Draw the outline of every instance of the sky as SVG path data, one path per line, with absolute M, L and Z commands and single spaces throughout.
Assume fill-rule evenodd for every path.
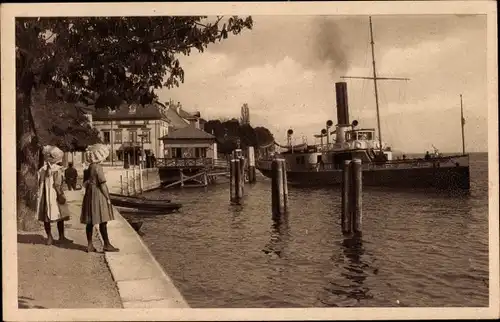
M 329 118 L 336 124 L 335 82 L 342 81 L 341 76 L 373 76 L 369 32 L 369 18 L 365 16 L 253 16 L 254 28 L 210 46 L 204 53 L 193 52 L 188 56 L 181 56 L 180 60 L 185 72 L 185 82 L 178 88 L 158 91 L 160 101 L 179 100 L 187 111 L 199 111 L 205 119 L 240 117 L 241 105 L 248 103 L 250 110 L 250 120 L 253 126 L 266 126 L 274 133 L 276 141 L 286 143 L 286 131 L 291 127 L 294 131 L 294 141 L 301 144 L 304 136 L 309 144 L 320 142 L 312 136 L 319 133 Z M 396 150 L 407 152 L 425 152 L 435 146 L 442 152 L 457 152 L 462 150 L 460 119 L 460 93 L 463 97 L 466 150 L 470 152 L 487 151 L 486 28 L 486 16 L 460 15 L 402 15 L 396 16 L 376 16 L 372 17 L 378 77 L 405 77 L 410 81 L 378 81 L 382 140 Z M 345 80 L 347 84 L 350 120 L 357 119 L 361 128 L 377 128 L 373 80 Z

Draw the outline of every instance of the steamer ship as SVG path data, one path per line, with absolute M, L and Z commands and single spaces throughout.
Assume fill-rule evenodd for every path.
M 298 145 L 292 145 L 293 130 L 288 130 L 288 144 L 284 146 L 274 142 L 279 147 L 284 150 L 270 158 L 257 160 L 256 167 L 263 175 L 270 178 L 272 158 L 282 158 L 286 160 L 287 176 L 289 184 L 298 186 L 325 185 L 340 185 L 342 181 L 342 171 L 345 160 L 361 159 L 362 163 L 363 185 L 370 186 L 382 186 L 400 188 L 434 188 L 450 190 L 470 190 L 469 155 L 465 153 L 463 107 L 461 120 L 462 132 L 462 154 L 443 156 L 438 153 L 436 148 L 434 153 L 423 158 L 406 158 L 395 160 L 390 146 L 382 141 L 377 84 L 377 80 L 409 80 L 404 78 L 397 78 L 377 77 L 375 60 L 372 21 L 370 16 L 370 32 L 373 73 L 373 77 L 341 77 L 346 78 L 369 79 L 374 81 L 374 89 L 376 108 L 378 137 L 375 128 L 359 128 L 356 120 L 350 122 L 348 102 L 347 83 L 342 81 L 335 84 L 337 111 L 337 123 L 334 131 L 329 130 L 334 126 L 332 121 L 327 122 L 327 126 L 318 137 L 326 138 L 327 144 L 309 145 L 305 143 Z M 330 134 L 334 140 L 330 144 Z

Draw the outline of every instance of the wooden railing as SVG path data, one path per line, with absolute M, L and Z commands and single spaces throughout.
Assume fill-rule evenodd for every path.
M 226 160 L 215 160 L 211 158 L 156 158 L 156 167 L 177 168 L 187 168 L 194 167 L 192 168 L 207 167 L 224 168 L 228 168 L 228 164 Z

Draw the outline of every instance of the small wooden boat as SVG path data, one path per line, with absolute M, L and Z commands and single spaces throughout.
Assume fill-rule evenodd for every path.
M 171 207 L 168 209 L 159 209 L 161 208 L 155 209 L 145 209 L 115 206 L 115 207 L 118 211 L 119 212 L 124 215 L 134 215 L 147 216 L 149 215 L 154 216 L 159 215 L 163 215 L 174 212 L 181 208 L 181 204 L 174 203 L 170 203 Z
M 173 203 L 169 200 L 155 200 L 149 199 L 142 197 L 137 197 L 127 196 L 116 194 L 110 194 L 111 202 L 114 206 L 137 209 L 143 211 L 167 211 L 178 210 L 182 205 L 177 203 Z
M 120 194 L 113 193 L 109 193 L 110 196 L 113 201 L 113 198 L 118 199 L 125 199 L 129 200 L 136 201 L 138 200 L 139 202 L 147 200 L 148 201 L 160 201 L 164 203 L 169 203 L 172 201 L 169 199 L 164 199 L 158 200 L 152 199 L 148 199 L 143 196 L 128 196 Z

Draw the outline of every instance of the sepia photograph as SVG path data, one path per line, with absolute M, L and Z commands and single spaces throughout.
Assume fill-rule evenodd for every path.
M 168 3 L 2 4 L 2 178 L 3 304 L 5 321 L 140 320 L 219 320 L 467 318 L 498 318 L 500 314 L 499 283 L 497 12 L 493 1 L 357 2 L 302 3 Z

